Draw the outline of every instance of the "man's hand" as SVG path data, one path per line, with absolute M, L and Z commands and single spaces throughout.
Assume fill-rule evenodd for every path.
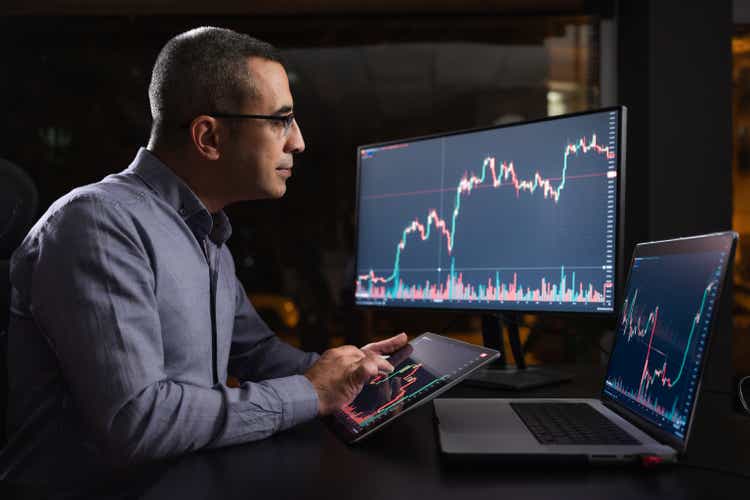
M 382 372 L 392 373 L 393 367 L 385 359 L 371 351 L 361 350 L 353 346 L 344 346 L 328 350 L 323 353 L 321 357 L 305 374 L 317 391 L 319 401 L 318 405 L 319 415 L 327 415 L 349 403 L 358 395 L 365 383 Z
M 380 355 L 388 355 L 404 347 L 408 342 L 408 338 L 405 332 L 402 333 L 381 341 L 368 344 L 361 348 L 364 351 L 371 351 Z
M 403 333 L 386 340 L 369 344 L 361 349 L 351 346 L 345 346 L 325 351 L 320 358 L 305 374 L 317 392 L 319 401 L 318 405 L 319 415 L 327 415 L 349 403 L 360 393 L 364 385 L 372 378 L 383 372 L 389 373 L 393 371 L 393 366 L 380 356 L 396 351 L 407 343 L 407 336 Z

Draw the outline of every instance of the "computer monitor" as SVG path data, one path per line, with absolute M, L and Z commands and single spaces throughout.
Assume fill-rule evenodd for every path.
M 358 165 L 355 305 L 376 308 L 407 308 L 501 312 L 570 313 L 580 315 L 614 315 L 622 245 L 620 222 L 624 197 L 625 107 L 615 107 L 527 122 L 359 146 L 357 155 Z

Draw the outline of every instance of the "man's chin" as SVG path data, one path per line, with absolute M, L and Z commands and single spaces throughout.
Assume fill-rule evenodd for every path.
M 286 182 L 287 181 L 283 181 L 280 185 L 276 186 L 272 193 L 270 197 L 276 199 L 282 198 L 285 194 L 287 189 Z
M 270 199 L 278 199 L 282 198 L 285 194 L 287 188 L 285 183 L 273 187 L 269 189 L 265 189 L 261 191 L 257 191 L 253 194 L 242 198 L 242 201 L 267 200 Z

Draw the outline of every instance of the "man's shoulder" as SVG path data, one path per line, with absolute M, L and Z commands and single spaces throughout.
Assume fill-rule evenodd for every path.
M 148 188 L 133 175 L 125 171 L 110 175 L 95 183 L 77 187 L 54 202 L 49 210 L 58 211 L 75 202 L 94 202 L 105 205 L 113 205 L 125 207 L 142 203 L 146 200 L 149 193 Z
M 58 244 L 71 251 L 85 245 L 85 241 L 103 232 L 136 234 L 135 219 L 145 219 L 148 212 L 149 196 L 148 189 L 143 185 L 139 186 L 137 180 L 124 172 L 111 175 L 98 182 L 76 188 L 54 201 L 41 217 L 37 221 L 14 252 L 11 267 L 19 267 L 25 261 L 34 261 L 38 256 L 42 247 L 54 248 Z
M 125 208 L 140 205 L 149 200 L 151 193 L 149 188 L 132 173 L 126 170 L 115 174 L 112 174 L 97 182 L 75 188 L 55 201 L 50 207 L 50 211 L 55 212 L 63 210 L 71 204 L 82 203 L 94 203 L 106 206 Z
M 47 228 L 58 226 L 68 223 L 79 225 L 94 221 L 106 222 L 116 216 L 126 218 L 137 217 L 148 203 L 149 197 L 149 190 L 132 175 L 124 172 L 108 176 L 100 181 L 76 188 L 56 200 L 41 217 L 29 233 L 30 237 Z

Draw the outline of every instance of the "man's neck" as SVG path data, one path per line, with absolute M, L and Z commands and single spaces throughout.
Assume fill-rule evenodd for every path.
M 212 193 L 210 180 L 204 175 L 208 170 L 188 154 L 164 149 L 149 143 L 147 149 L 153 154 L 182 180 L 200 200 L 210 213 L 213 214 L 222 210 L 227 203 L 221 200 L 220 196 Z

